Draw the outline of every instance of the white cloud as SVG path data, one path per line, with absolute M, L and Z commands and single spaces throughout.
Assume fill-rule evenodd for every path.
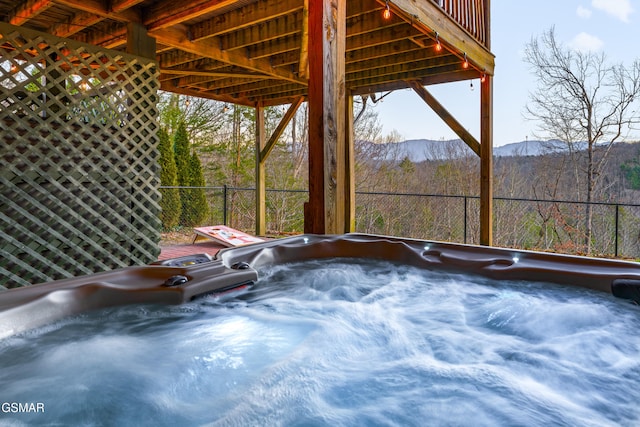
M 601 50 L 604 46 L 604 42 L 596 36 L 593 36 L 584 32 L 582 32 L 577 35 L 569 42 L 569 46 L 574 49 L 582 52 L 595 51 Z
M 592 0 L 592 8 L 599 9 L 619 19 L 624 22 L 629 22 L 629 17 L 634 11 L 631 5 L 630 0 Z
M 582 18 L 587 19 L 591 17 L 592 13 L 592 11 L 591 10 L 586 8 L 581 5 L 579 5 L 576 12 L 579 17 Z

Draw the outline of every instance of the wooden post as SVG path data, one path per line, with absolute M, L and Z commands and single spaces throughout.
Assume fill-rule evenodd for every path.
M 309 107 L 309 201 L 305 206 L 305 232 L 323 234 L 327 233 L 334 234 L 345 232 L 345 176 L 346 172 L 345 159 L 345 56 L 346 34 L 346 2 L 334 0 L 309 1 L 308 41 L 309 75 L 308 101 Z
M 255 109 L 255 162 L 256 210 L 256 228 L 255 232 L 257 236 L 264 236 L 266 232 L 266 177 L 264 161 L 261 154 L 266 144 L 264 113 L 264 109 L 261 105 L 257 105 Z
M 355 149 L 354 145 L 355 141 L 353 96 L 350 92 L 346 99 L 345 136 L 346 134 L 345 155 L 346 170 L 345 183 L 345 233 L 355 232 Z
M 131 54 L 154 60 L 156 59 L 156 40 L 148 35 L 146 28 L 142 24 L 131 22 L 127 24 L 127 38 L 126 51 Z
M 256 235 L 264 236 L 266 232 L 266 180 L 265 163 L 277 141 L 303 101 L 303 96 L 293 102 L 290 107 L 267 142 L 264 117 L 264 108 L 260 105 L 256 105 L 256 131 L 255 157 L 256 201 Z
M 480 131 L 481 135 L 481 178 L 480 201 L 480 244 L 488 246 L 493 246 L 493 76 L 487 74 L 484 80 L 481 84 L 481 127 Z M 484 6 L 485 24 L 485 45 L 487 49 L 491 49 L 491 9 L 490 0 L 485 0 Z
M 491 76 L 486 76 L 483 83 L 481 81 L 481 141 L 480 148 L 481 172 L 480 195 L 480 245 L 491 246 L 493 243 L 493 174 L 492 176 L 493 164 L 493 85 Z

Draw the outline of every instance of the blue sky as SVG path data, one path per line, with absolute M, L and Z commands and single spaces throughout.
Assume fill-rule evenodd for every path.
M 533 1 L 511 0 L 491 0 L 492 14 L 492 51 L 496 56 L 496 72 L 494 82 L 494 145 L 498 146 L 534 138 L 535 123 L 525 120 L 523 114 L 529 93 L 535 89 L 536 83 L 523 59 L 523 51 L 528 42 L 553 26 L 558 40 L 564 44 L 580 50 L 604 51 L 609 61 L 630 65 L 634 59 L 640 58 L 640 0 L 543 0 Z M 413 91 L 403 90 L 392 93 L 376 106 L 385 134 L 397 129 L 403 139 L 451 139 L 457 137 L 429 108 Z M 474 136 L 479 137 L 479 81 L 473 80 L 475 90 L 471 90 L 469 81 L 427 87 L 436 97 Z M 640 136 L 636 133 L 633 137 L 637 140 Z

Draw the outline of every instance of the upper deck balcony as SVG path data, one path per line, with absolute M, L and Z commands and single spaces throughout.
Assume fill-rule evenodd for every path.
M 140 0 L 0 0 L 0 14 L 5 22 L 102 47 L 123 51 L 136 42 L 140 30 L 156 40 L 156 46 L 149 56 L 155 56 L 159 64 L 161 88 L 168 91 L 251 106 L 289 103 L 308 93 L 308 6 L 313 0 Z M 354 95 L 408 87 L 412 80 L 424 85 L 475 78 L 493 74 L 494 59 L 489 49 L 489 0 L 347 0 L 345 85 Z M 385 8 L 391 13 L 385 19 Z

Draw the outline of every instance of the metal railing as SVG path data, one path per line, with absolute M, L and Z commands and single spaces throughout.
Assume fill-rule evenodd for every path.
M 498 246 L 576 254 L 589 254 L 640 259 L 640 204 L 591 202 L 593 211 L 592 230 L 589 249 L 586 244 L 586 202 L 576 201 L 494 197 L 494 245 Z M 475 244 L 479 243 L 479 197 L 475 196 L 378 192 L 356 192 L 356 232 Z M 249 231 L 255 230 L 255 188 L 237 188 L 226 186 L 219 187 L 183 188 L 181 194 L 187 194 L 191 191 L 204 191 L 209 207 L 207 214 L 199 225 L 223 224 Z M 291 190 L 271 189 L 266 191 L 267 229 L 269 234 L 300 234 L 304 229 L 303 204 L 308 198 L 307 190 Z M 189 208 L 189 202 L 182 204 L 184 210 Z M 162 192 L 175 187 L 160 187 Z

